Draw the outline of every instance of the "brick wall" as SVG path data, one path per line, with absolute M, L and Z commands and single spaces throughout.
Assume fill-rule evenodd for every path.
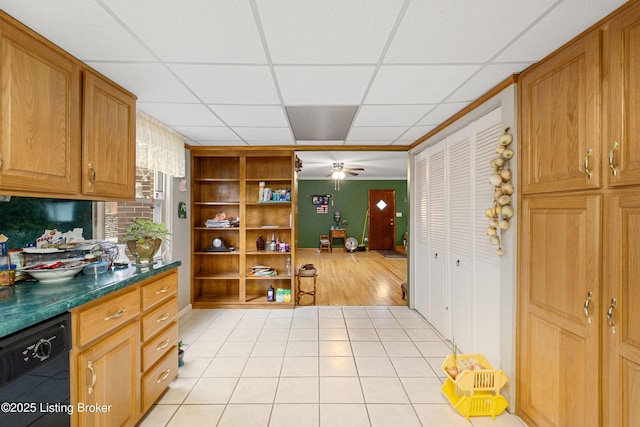
M 141 218 L 153 220 L 154 216 L 153 192 L 155 187 L 154 184 L 154 174 L 150 171 L 137 168 L 138 172 L 136 178 L 137 187 L 141 187 L 142 197 L 146 202 L 109 202 L 105 203 L 105 238 L 111 240 L 117 239 L 118 243 L 124 243 L 122 238 L 125 227 L 137 218 Z M 140 193 L 139 188 L 137 188 L 137 193 Z

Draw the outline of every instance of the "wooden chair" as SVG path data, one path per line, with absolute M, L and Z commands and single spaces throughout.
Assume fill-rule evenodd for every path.
M 319 237 L 319 248 L 321 252 L 324 248 L 325 249 L 329 252 L 331 252 L 331 241 L 329 237 L 329 235 L 323 234 L 322 233 Z

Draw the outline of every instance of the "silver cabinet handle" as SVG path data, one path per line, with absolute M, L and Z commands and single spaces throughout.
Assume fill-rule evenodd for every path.
M 614 155 L 616 150 L 618 149 L 619 145 L 617 141 L 613 141 L 611 149 L 609 152 L 608 160 L 612 175 L 613 177 L 617 176 L 617 169 L 614 163 Z
M 90 386 L 88 388 L 88 394 L 92 394 L 96 381 L 96 373 L 94 369 L 91 361 L 88 361 L 87 366 L 87 367 L 91 373 L 91 378 L 92 378 Z
M 123 306 L 120 310 L 115 313 L 108 315 L 103 319 L 106 320 L 110 320 L 114 318 L 118 318 L 122 316 L 124 314 L 125 310 L 125 309 Z
M 169 288 L 169 285 L 166 285 L 165 287 L 161 289 L 156 292 L 157 296 L 159 294 L 168 292 Z
M 593 179 L 592 178 L 592 172 L 589 168 L 589 159 L 592 153 L 592 149 L 590 148 L 589 148 L 585 157 L 584 160 L 583 164 L 585 172 L 589 180 Z
M 592 323 L 592 317 L 590 316 L 590 312 L 589 307 L 590 309 L 590 303 L 593 295 L 591 291 L 589 291 L 586 299 L 583 306 L 584 313 L 587 320 L 587 323 L 590 324 Z
M 612 317 L 613 317 L 613 311 L 616 305 L 616 300 L 617 299 L 613 298 L 611 300 L 611 304 L 607 311 L 607 315 L 606 315 L 608 323 L 609 326 L 612 334 L 616 334 L 616 326 L 614 325 Z
M 157 351 L 159 351 L 165 348 L 169 345 L 170 341 L 170 339 L 167 339 L 161 343 L 157 346 Z

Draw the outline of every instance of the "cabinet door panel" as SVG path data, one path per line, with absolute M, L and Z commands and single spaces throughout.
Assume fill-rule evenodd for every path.
M 134 425 L 139 416 L 138 405 L 139 375 L 137 371 L 138 363 L 138 342 L 137 323 L 131 323 L 84 351 L 78 355 L 78 381 L 77 388 L 78 404 L 93 405 L 109 405 L 108 410 L 94 412 L 88 411 L 82 412 L 78 411 L 78 426 L 117 426 Z
M 98 198 L 135 199 L 135 172 L 136 168 L 135 149 L 135 99 L 117 88 L 89 72 L 84 72 L 83 168 L 82 173 L 82 193 Z
M 535 69 L 523 76 L 520 87 L 521 137 L 523 156 L 523 192 L 528 193 L 593 188 L 600 186 L 599 97 L 600 62 L 599 31 L 577 41 Z M 585 160 L 587 156 L 591 179 L 585 170 Z
M 1 22 L 0 55 L 2 66 L 0 70 L 0 134 L 0 189 L 44 193 L 78 194 L 81 187 L 77 172 L 80 164 L 80 72 L 78 66 L 69 59 L 17 29 Z
M 610 72 L 605 87 L 609 87 L 609 96 L 605 104 L 608 134 L 604 145 L 605 154 L 610 163 L 607 167 L 606 175 L 609 185 L 614 186 L 636 184 L 640 183 L 640 121 L 637 104 L 640 97 L 640 5 L 636 5 L 613 21 L 609 27 L 610 54 L 609 58 Z
M 606 228 L 605 232 L 608 237 L 605 242 L 605 282 L 607 286 L 603 302 L 608 306 L 612 306 L 612 298 L 616 302 L 611 311 L 615 334 L 607 321 L 603 326 L 603 335 L 605 342 L 607 372 L 603 395 L 606 400 L 608 426 L 633 426 L 640 420 L 640 345 L 640 289 L 637 284 L 640 273 L 640 191 L 618 195 L 609 196 L 606 203 Z
M 519 408 L 524 418 L 537 425 L 552 426 L 599 426 L 599 338 L 600 260 L 600 196 L 563 196 L 525 199 L 522 205 L 519 316 L 520 321 L 519 358 Z M 583 310 L 589 291 L 592 295 L 588 306 L 590 321 Z

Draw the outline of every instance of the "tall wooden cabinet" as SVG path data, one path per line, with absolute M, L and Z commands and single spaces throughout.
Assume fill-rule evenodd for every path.
M 523 74 L 520 85 L 522 202 L 519 235 L 518 356 L 518 414 L 532 426 L 635 426 L 640 418 L 640 321 L 640 292 L 637 285 L 640 261 L 640 121 L 636 111 L 640 85 L 640 3 L 633 2 L 624 6 L 598 25 Z
M 56 197 L 81 198 L 96 200 L 131 199 L 135 198 L 135 96 L 104 78 L 70 55 L 0 11 L 0 128 L 0 193 L 38 197 Z
M 192 301 L 194 308 L 245 306 L 254 307 L 293 307 L 295 290 L 294 274 L 295 264 L 295 221 L 296 185 L 294 175 L 294 151 L 222 151 L 221 150 L 192 150 L 191 159 L 192 195 Z M 267 292 L 270 287 L 291 291 L 291 300 L 287 302 L 267 302 Z M 267 250 L 272 239 L 288 244 L 289 251 L 257 250 L 256 242 L 260 234 L 266 242 Z M 228 227 L 209 222 L 217 217 L 239 218 L 238 227 Z M 255 276 L 250 273 L 255 265 L 273 268 L 277 274 L 268 276 Z M 279 195 L 268 200 L 259 200 L 261 182 L 265 189 L 282 190 Z M 212 242 L 220 238 L 228 250 L 217 251 Z

